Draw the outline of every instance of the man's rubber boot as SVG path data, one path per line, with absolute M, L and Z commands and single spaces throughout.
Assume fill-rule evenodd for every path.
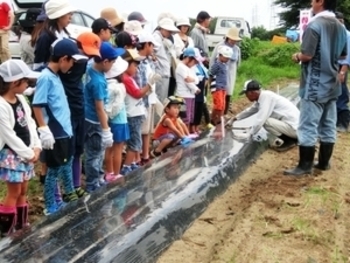
M 312 170 L 314 157 L 315 151 L 315 146 L 306 147 L 304 146 L 299 146 L 299 162 L 297 166 L 293 169 L 288 170 L 284 171 L 284 175 L 293 176 L 299 176 L 309 174 L 311 174 Z
M 281 138 L 279 139 L 283 140 L 283 144 L 279 147 L 277 147 L 274 149 L 278 152 L 285 152 L 291 149 L 297 145 L 297 139 L 292 138 L 286 135 L 283 134 L 277 138 Z
M 224 114 L 225 116 L 228 112 L 230 108 L 231 96 L 227 95 L 226 94 L 225 101 L 225 107 Z
M 330 143 L 320 142 L 320 146 L 318 158 L 318 162 L 315 163 L 314 168 L 325 171 L 330 169 L 330 162 L 329 162 L 333 152 L 334 144 L 335 143 Z
M 15 228 L 16 230 L 20 230 L 21 229 L 29 226 L 28 213 L 28 205 L 27 203 L 22 205 L 17 206 L 17 222 Z
M 17 212 L 16 207 L 8 207 L 1 205 L 0 206 L 0 231 L 1 237 L 5 237 L 14 232 L 17 219 Z

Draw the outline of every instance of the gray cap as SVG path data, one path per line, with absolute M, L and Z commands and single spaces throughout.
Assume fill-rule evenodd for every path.
M 146 24 L 147 22 L 147 21 L 142 14 L 142 13 L 135 11 L 131 13 L 130 13 L 127 19 L 129 20 L 127 21 L 131 21 L 134 20 L 138 21 L 142 24 Z

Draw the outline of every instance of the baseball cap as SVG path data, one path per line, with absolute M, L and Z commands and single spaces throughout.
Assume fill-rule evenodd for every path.
M 140 54 L 136 51 L 138 50 L 132 49 L 126 49 L 126 51 L 124 55 L 121 57 L 125 60 L 129 62 L 134 61 L 138 62 L 144 60 L 145 58 L 145 57 L 138 55 Z
M 101 56 L 100 51 L 101 41 L 99 37 L 95 34 L 91 32 L 84 32 L 77 37 L 77 41 L 81 44 L 81 47 L 85 54 L 89 56 L 96 56 L 100 57 Z
M 125 22 L 124 27 L 124 31 L 132 35 L 137 36 L 143 31 L 142 25 L 139 21 L 135 20 L 133 20 Z
M 116 63 L 113 63 L 112 67 L 109 71 L 105 73 L 105 77 L 108 79 L 114 78 L 120 75 L 125 72 L 128 67 L 128 62 L 123 59 L 120 57 L 118 57 L 115 62 Z
M 103 18 L 99 18 L 95 20 L 94 21 L 91 26 L 92 30 L 92 32 L 96 34 L 100 33 L 101 30 L 104 30 L 109 29 L 114 32 L 115 30 L 112 26 L 110 22 Z
M 40 76 L 40 72 L 36 72 L 31 70 L 26 63 L 21 60 L 13 60 L 11 59 L 4 62 L 0 65 L 0 76 L 3 78 L 4 82 L 11 82 L 19 80 L 25 78 L 32 79 L 36 79 Z
M 211 17 L 208 12 L 204 11 L 200 11 L 197 16 L 197 21 L 203 21 L 207 19 L 210 19 Z
M 218 50 L 218 54 L 221 55 L 226 58 L 231 58 L 233 54 L 233 52 L 232 48 L 224 45 L 225 46 L 220 46 Z
M 101 59 L 104 60 L 111 60 L 118 59 L 116 58 L 125 54 L 125 50 L 122 48 L 116 48 L 109 42 L 102 42 L 100 48 Z
M 195 48 L 189 47 L 190 48 L 186 48 L 183 52 L 183 57 L 190 57 L 196 59 L 197 62 L 203 62 L 204 60 L 204 59 L 200 54 L 199 50 L 197 48 L 197 53 Z
M 76 61 L 84 61 L 89 59 L 85 56 L 80 53 L 77 44 L 71 39 L 65 38 L 61 38 L 63 39 L 57 39 L 51 46 L 51 55 L 56 57 L 60 57 L 67 56 L 71 57 Z
M 41 9 L 39 8 L 29 8 L 26 13 L 24 19 L 19 19 L 18 21 L 20 25 L 24 28 L 29 27 L 29 28 L 34 27 L 37 20 L 37 18 L 40 14 L 41 13 Z
M 47 0 L 44 2 L 43 3 L 41 9 L 41 13 L 37 16 L 36 21 L 39 22 L 43 22 L 48 18 L 46 14 L 45 8 L 45 4 L 49 1 Z
M 158 22 L 158 24 L 159 28 L 172 32 L 179 32 L 179 30 L 175 25 L 174 21 L 172 19 L 168 18 L 164 18 L 162 19 Z
M 143 30 L 138 36 L 138 43 L 152 43 L 156 49 L 157 48 L 161 45 L 156 41 L 156 40 L 153 35 L 149 32 L 145 30 Z
M 261 86 L 259 82 L 255 80 L 247 80 L 244 84 L 243 90 L 238 94 L 241 95 L 242 95 L 249 91 L 260 90 L 261 88 Z
M 164 108 L 164 109 L 168 107 L 173 104 L 181 105 L 185 104 L 184 99 L 180 97 L 172 96 L 169 97 L 165 99 L 163 104 Z
M 71 5 L 69 1 L 70 0 L 50 0 L 45 3 L 45 8 L 46 14 L 48 17 L 51 20 L 59 18 L 65 15 L 73 12 L 76 11 L 76 8 Z
M 127 18 L 128 21 L 136 20 L 140 22 L 143 25 L 147 23 L 148 22 L 140 12 L 135 11 L 131 13 L 130 13 Z

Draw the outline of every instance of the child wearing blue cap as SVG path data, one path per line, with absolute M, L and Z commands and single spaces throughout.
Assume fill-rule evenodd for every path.
M 86 133 L 85 138 L 85 164 L 86 186 L 86 191 L 91 192 L 95 190 L 105 183 L 105 174 L 103 170 L 103 162 L 106 148 L 113 146 L 113 136 L 108 123 L 108 117 L 105 111 L 105 104 L 107 103 L 108 95 L 107 81 L 104 74 L 111 69 L 116 59 L 124 53 L 124 49 L 115 49 L 110 42 L 102 42 L 100 49 L 100 57 L 95 57 L 93 62 L 88 67 L 86 74 L 86 81 L 84 93 L 85 101 L 85 129 Z M 113 181 L 110 177 L 108 181 Z
M 62 180 L 64 190 L 67 197 L 66 201 L 73 201 L 78 198 L 75 192 L 72 181 L 72 169 L 71 140 L 73 135 L 69 107 L 63 85 L 58 74 L 59 71 L 64 73 L 69 71 L 75 62 L 82 61 L 86 61 L 87 57 L 81 55 L 75 42 L 69 39 L 61 39 L 55 41 L 51 47 L 51 57 L 48 66 L 43 70 L 41 75 L 38 79 L 32 105 L 39 128 L 38 129 L 40 139 L 42 143 L 42 147 L 45 153 L 46 162 L 48 169 L 46 177 L 44 190 L 45 208 L 44 212 L 46 215 L 51 214 L 59 210 L 62 206 L 62 202 L 56 202 L 54 192 L 55 192 L 56 184 L 58 177 Z

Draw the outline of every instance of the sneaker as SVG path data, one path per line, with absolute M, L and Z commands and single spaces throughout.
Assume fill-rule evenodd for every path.
M 108 183 L 104 178 L 100 178 L 98 183 L 99 183 L 100 186 L 103 186 L 108 184 Z
M 93 192 L 99 188 L 101 187 L 100 184 L 97 183 L 92 185 L 87 185 L 85 189 L 85 190 L 88 194 Z
M 214 126 L 214 125 L 210 123 L 205 127 L 210 130 L 215 127 Z
M 52 206 L 44 209 L 43 214 L 47 216 L 55 213 L 60 210 L 60 209 L 64 207 L 64 203 L 62 202 L 63 203 L 59 204 L 56 203 Z
M 117 177 L 113 174 L 111 173 L 109 173 L 105 175 L 105 181 L 109 182 L 107 183 L 112 182 L 117 180 Z
M 150 153 L 150 155 L 154 158 L 155 158 L 159 157 L 162 153 L 157 152 L 154 150 L 153 149 Z
M 129 166 L 123 166 L 120 172 L 121 175 L 125 176 L 131 172 L 133 171 L 131 167 Z
M 78 198 L 80 198 L 84 196 L 88 195 L 88 194 L 83 188 L 79 187 L 75 189 L 76 195 L 77 193 Z
M 137 170 L 140 166 L 138 164 L 134 163 L 131 164 L 131 169 L 132 171 Z
M 64 194 L 63 196 L 63 200 L 66 204 L 67 203 L 78 200 L 79 197 L 78 196 L 76 192 L 73 192 L 69 194 Z

